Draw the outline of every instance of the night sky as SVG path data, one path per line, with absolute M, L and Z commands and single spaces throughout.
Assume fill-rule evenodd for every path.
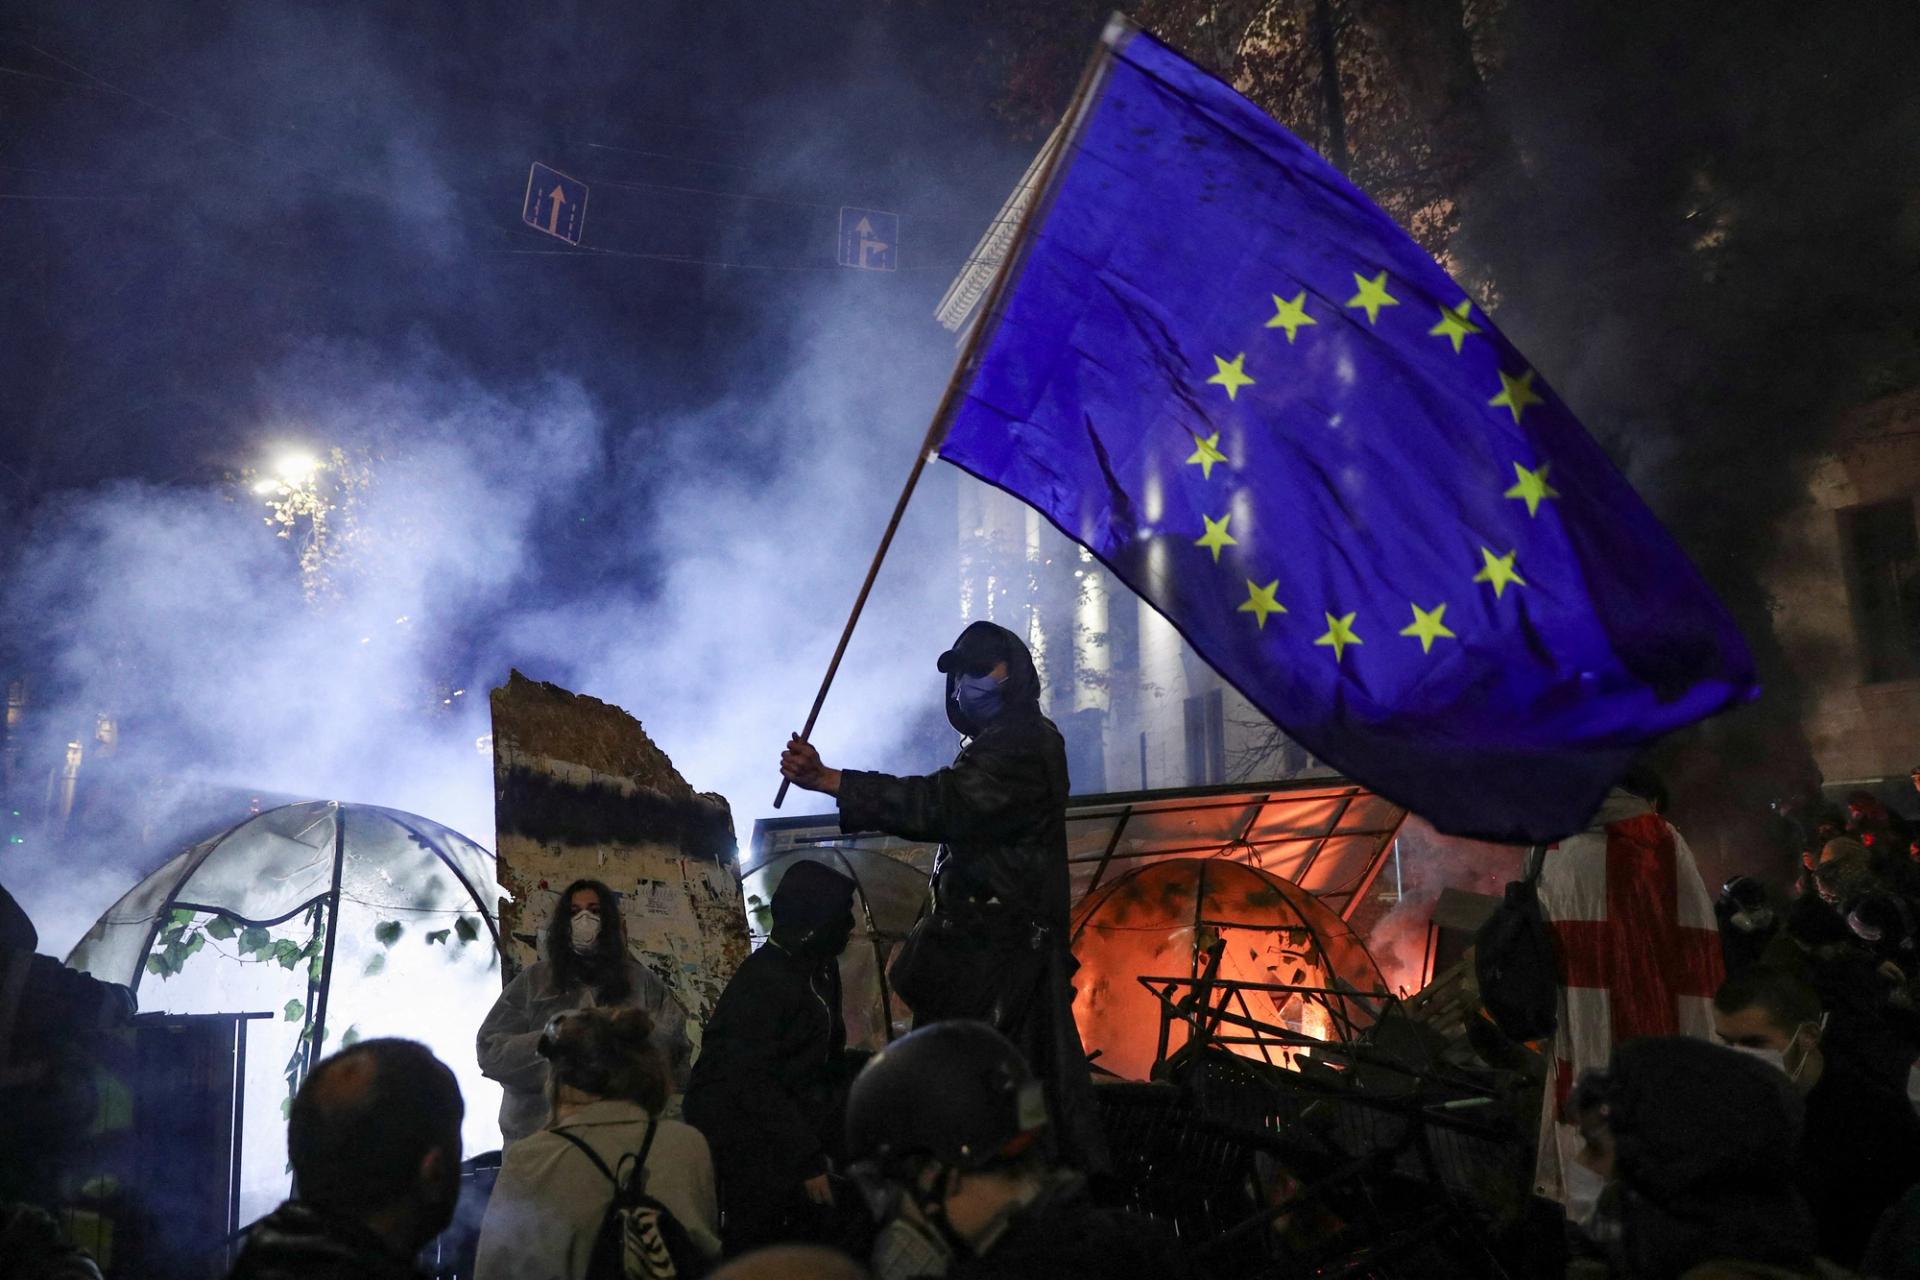
M 118 769 L 135 776 L 394 803 L 489 837 L 485 692 L 515 666 L 631 707 L 696 783 L 733 794 L 743 831 L 770 800 L 781 730 L 798 724 L 955 354 L 931 311 L 1038 145 L 993 119 L 973 50 L 939 4 L 327 4 L 251 3 L 28 5 L 0 24 L 0 382 L 0 572 L 8 600 L 0 667 L 34 690 L 25 767 L 43 771 L 105 711 L 121 723 Z M 916 506 L 819 740 L 876 757 L 939 709 L 935 655 L 955 628 L 953 475 L 936 475 Z M 374 481 L 338 599 L 307 603 L 291 545 L 274 539 L 240 473 L 291 447 L 367 459 Z M 538 160 L 590 184 L 583 243 L 578 250 L 520 224 L 530 162 Z M 899 212 L 897 272 L 854 272 L 835 263 L 841 205 Z M 91 904 L 159 854 L 96 838 L 72 851 L 97 877 L 80 896 Z
M 937 8 L 886 5 L 148 4 L 35 5 L 0 30 L 0 253 L 5 259 L 6 507 L 13 515 L 55 490 L 121 477 L 188 482 L 249 461 L 268 405 L 261 379 L 317 339 L 387 353 L 426 349 L 495 381 L 569 374 L 628 422 L 608 443 L 646 432 L 649 420 L 726 396 L 754 400 L 776 383 L 797 315 L 825 288 L 858 289 L 860 305 L 926 314 L 1030 154 L 997 133 L 977 96 L 959 97 L 967 55 L 949 43 Z M 592 185 L 583 249 L 576 251 L 519 224 L 520 200 L 530 161 L 541 160 Z M 854 281 L 834 265 L 837 208 L 851 203 L 907 214 L 899 273 Z M 876 349 L 856 357 L 882 369 L 899 353 Z

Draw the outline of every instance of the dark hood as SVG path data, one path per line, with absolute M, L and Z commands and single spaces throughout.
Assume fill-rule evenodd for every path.
M 1812 1218 L 1792 1183 L 1804 1107 L 1783 1072 L 1751 1057 L 1702 1040 L 1676 1036 L 1631 1040 L 1615 1049 L 1609 1068 L 1605 1101 L 1616 1150 L 1616 1177 L 1627 1192 L 1622 1241 L 1635 1275 L 1677 1275 L 1699 1261 L 1726 1256 L 1793 1266 L 1812 1258 Z
M 4 887 L 0 887 L 0 951 L 15 951 L 34 952 L 37 947 L 37 932 L 30 919 L 11 894 Z
M 946 675 L 944 706 L 948 720 L 963 736 L 976 736 L 985 726 L 977 725 L 959 709 L 953 695 L 958 675 L 981 670 L 1003 659 L 1008 663 L 1008 677 L 1004 687 L 1002 717 L 1018 714 L 1038 714 L 1040 688 L 1038 674 L 1027 646 L 1014 632 L 990 622 L 976 621 L 966 627 L 949 650 L 940 655 L 935 666 Z
M 808 940 L 830 933 L 837 934 L 850 924 L 856 883 L 850 877 L 819 862 L 801 859 L 788 867 L 774 891 L 771 903 L 774 939 L 788 949 L 807 949 Z

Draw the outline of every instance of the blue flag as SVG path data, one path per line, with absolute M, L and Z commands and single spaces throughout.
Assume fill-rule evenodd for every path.
M 1324 159 L 1234 90 L 1141 33 L 1109 33 L 1107 51 L 958 380 L 939 456 L 1036 507 L 1162 613 L 1221 675 L 1316 756 L 1451 832 L 1512 842 L 1553 840 L 1581 827 L 1641 746 L 1757 693 L 1751 655 L 1724 608 L 1687 558 L 1536 370 L 1433 259 Z

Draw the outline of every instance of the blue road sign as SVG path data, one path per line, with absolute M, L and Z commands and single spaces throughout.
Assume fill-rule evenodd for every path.
M 531 166 L 523 207 L 522 219 L 525 224 L 574 245 L 581 241 L 588 190 L 587 185 L 536 161 Z
M 843 206 L 840 212 L 838 261 L 840 265 L 864 270 L 893 271 L 897 269 L 897 253 L 899 238 L 899 214 L 892 212 Z

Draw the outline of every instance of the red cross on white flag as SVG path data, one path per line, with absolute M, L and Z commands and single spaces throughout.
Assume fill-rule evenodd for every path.
M 1546 853 L 1538 892 L 1552 932 L 1561 979 L 1560 1017 L 1552 1046 L 1556 1079 L 1544 1098 L 1536 1191 L 1551 1198 L 1564 1198 L 1562 1169 L 1580 1145 L 1576 1130 L 1559 1122 L 1560 1108 L 1580 1072 L 1605 1067 L 1614 1044 L 1636 1036 L 1681 1034 L 1712 1037 L 1711 997 L 1725 975 L 1712 902 L 1684 839 L 1644 802 L 1616 790 L 1588 831 L 1567 839 Z

